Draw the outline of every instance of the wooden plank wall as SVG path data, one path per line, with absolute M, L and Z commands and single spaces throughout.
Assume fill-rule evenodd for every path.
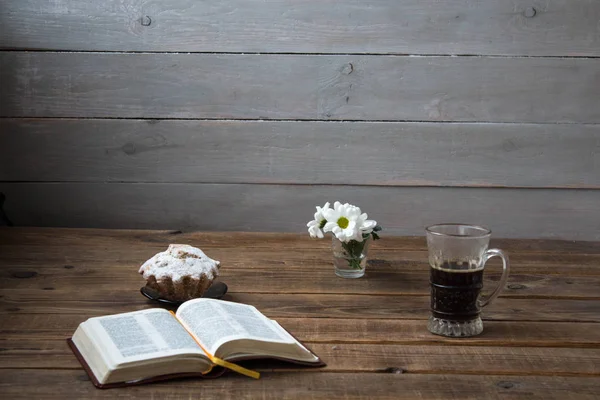
M 490 226 L 497 236 L 600 240 L 600 3 L 596 0 L 449 0 L 349 0 L 345 2 L 236 0 L 171 0 L 167 2 L 120 0 L 93 2 L 85 0 L 4 0 L 0 5 L 0 192 L 6 196 L 4 212 L 15 225 L 269 231 L 303 231 L 317 204 L 336 200 L 356 202 L 392 234 L 422 234 L 425 224 L 443 221 L 464 221 Z

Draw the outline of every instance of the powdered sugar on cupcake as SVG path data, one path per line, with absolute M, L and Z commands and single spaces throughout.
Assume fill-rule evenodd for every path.
M 180 281 L 186 276 L 196 279 L 200 279 L 202 275 L 211 280 L 215 279 L 218 275 L 218 269 L 220 262 L 210 258 L 201 250 L 190 245 L 178 244 L 170 244 L 166 251 L 158 253 L 147 261 L 140 267 L 139 271 L 146 280 L 153 275 L 158 281 L 162 278 L 169 277 L 174 281 Z

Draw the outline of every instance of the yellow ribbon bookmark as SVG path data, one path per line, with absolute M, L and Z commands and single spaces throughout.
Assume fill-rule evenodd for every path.
M 240 366 L 236 364 L 223 360 L 210 354 L 187 328 L 176 316 L 176 315 L 173 311 L 169 311 L 180 323 L 184 328 L 190 335 L 194 340 L 206 354 L 212 363 L 232 370 L 239 373 L 255 379 L 260 379 L 260 373 Z
M 256 379 L 260 379 L 260 373 L 240 366 L 236 364 L 226 361 L 216 357 L 212 356 L 208 353 L 207 354 L 212 362 L 217 365 L 227 368 L 239 373 L 250 377 Z M 207 351 L 203 349 L 205 352 Z

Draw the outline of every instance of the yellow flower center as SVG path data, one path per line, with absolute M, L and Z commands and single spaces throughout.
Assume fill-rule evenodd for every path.
M 338 226 L 343 229 L 345 229 L 347 228 L 349 224 L 349 220 L 345 217 L 340 217 L 337 221 Z

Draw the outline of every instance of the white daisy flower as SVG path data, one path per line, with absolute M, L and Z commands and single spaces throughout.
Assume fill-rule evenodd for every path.
M 361 238 L 363 233 L 368 235 L 368 234 L 372 233 L 374 228 L 376 227 L 377 223 L 375 220 L 367 220 L 368 216 L 366 213 L 362 213 L 357 220 L 357 224 L 361 233 Z
M 325 212 L 330 209 L 330 203 L 326 202 L 322 208 L 318 206 L 316 207 L 317 211 L 314 215 L 314 220 L 308 222 L 307 225 L 309 234 L 311 238 L 317 238 L 321 239 L 324 238 L 324 233 L 323 229 L 327 222 L 327 221 L 324 215 Z
M 364 222 L 361 218 L 362 214 L 360 208 L 347 203 L 343 204 L 336 201 L 333 209 L 324 210 L 323 214 L 327 220 L 327 222 L 324 226 L 324 231 L 327 232 L 331 231 L 339 240 L 345 243 L 351 240 L 363 241 L 362 234 L 360 229 Z

